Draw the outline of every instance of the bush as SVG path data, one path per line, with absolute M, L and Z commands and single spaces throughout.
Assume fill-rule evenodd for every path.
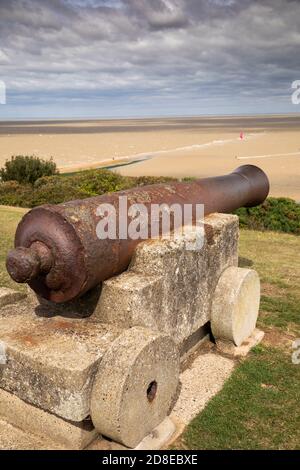
M 163 177 L 145 176 L 142 176 L 134 178 L 134 186 L 143 186 L 160 183 L 165 183 L 170 182 L 176 180 L 175 178 L 169 177 Z
M 173 180 L 172 178 L 140 177 L 136 178 L 132 177 L 124 177 L 114 172 L 107 170 L 89 170 L 66 176 L 59 175 L 48 177 L 43 177 L 36 181 L 33 188 L 32 199 L 30 207 L 48 203 L 51 204 L 56 204 L 68 201 L 74 199 L 81 199 L 127 189 L 140 186 Z
M 32 207 L 32 185 L 22 185 L 15 181 L 9 181 L 7 182 L 0 183 L 0 204 L 3 205 L 23 207 L 27 208 L 28 207 Z
M 300 205 L 293 200 L 288 198 L 279 198 L 269 197 L 264 203 L 259 206 L 251 208 L 241 208 L 234 212 L 239 216 L 240 222 L 240 226 L 245 228 L 264 231 L 264 230 L 268 230 L 291 233 L 300 235 Z
M 128 189 L 137 186 L 142 186 L 159 182 L 163 182 L 172 181 L 172 178 L 157 177 L 141 177 L 137 178 L 131 177 L 124 177 L 114 172 L 107 170 L 89 170 L 66 176 L 62 175 L 44 176 L 38 179 L 32 186 L 29 184 L 21 184 L 15 181 L 0 182 L 0 204 L 24 207 L 33 207 L 44 204 L 57 204 L 76 199 L 81 199 L 116 191 Z
M 3 181 L 17 181 L 18 183 L 22 183 L 29 184 L 33 185 L 35 181 L 36 181 L 43 176 L 49 176 L 57 174 L 58 172 L 55 162 L 51 159 L 47 161 L 33 156 L 13 156 L 10 161 L 6 161 L 4 168 L 0 169 L 0 176 Z
M 43 177 L 37 180 L 33 188 L 33 206 L 46 203 L 55 204 L 65 202 L 74 199 L 81 199 L 129 188 L 133 186 L 133 181 L 107 170 L 90 170 L 67 176 L 59 176 Z

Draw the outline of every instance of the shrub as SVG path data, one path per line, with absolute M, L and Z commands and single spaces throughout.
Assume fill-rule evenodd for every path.
M 58 173 L 58 171 L 55 163 L 52 159 L 48 160 L 44 160 L 34 156 L 22 156 L 13 156 L 10 160 L 6 161 L 4 168 L 0 169 L 0 176 L 3 181 L 17 181 L 18 183 L 22 183 L 29 184 L 33 185 L 36 180 L 43 176 L 48 176 L 53 175 Z
M 134 178 L 134 186 L 144 186 L 159 183 L 165 183 L 169 182 L 176 181 L 176 179 L 171 177 L 163 177 L 145 176 L 142 176 Z
M 234 212 L 239 216 L 240 222 L 240 226 L 245 228 L 264 231 L 264 230 L 268 230 L 292 233 L 300 235 L 300 204 L 293 200 L 288 198 L 279 198 L 269 197 L 264 203 L 259 206 L 251 208 L 241 208 Z
M 89 195 L 85 197 L 100 195 L 106 193 L 118 191 L 123 189 L 127 189 L 134 186 L 134 179 L 127 178 L 120 175 L 114 172 L 107 170 L 90 170 L 92 171 L 87 171 L 74 176 L 73 177 L 73 182 L 77 185 L 79 190 Z
M 32 207 L 32 186 L 30 185 L 19 184 L 17 181 L 10 181 L 6 182 L 0 183 L 0 204 L 5 205 L 23 207 L 27 208 L 28 207 Z
M 48 177 L 43 177 L 36 181 L 33 188 L 34 196 L 34 205 L 45 203 L 50 203 L 52 204 L 64 202 L 74 199 L 81 199 L 106 193 L 128 188 L 134 185 L 132 181 L 119 175 L 106 170 L 90 170 L 67 176 L 59 175 Z
M 48 177 L 42 177 L 34 183 L 31 207 L 42 204 L 50 203 L 55 204 L 74 199 L 81 199 L 94 196 L 101 195 L 105 193 L 113 192 L 132 188 L 138 186 L 142 186 L 159 182 L 163 182 L 172 180 L 172 178 L 141 177 L 136 178 L 132 177 L 124 177 L 114 172 L 100 169 L 101 170 L 89 170 L 66 176 L 59 175 Z

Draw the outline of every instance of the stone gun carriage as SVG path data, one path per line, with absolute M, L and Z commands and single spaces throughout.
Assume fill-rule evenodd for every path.
M 259 308 L 260 290 L 259 278 L 255 270 L 238 267 L 238 217 L 227 213 L 241 206 L 259 205 L 268 196 L 269 184 L 266 175 L 257 167 L 246 165 L 226 176 L 197 180 L 187 183 L 171 183 L 146 187 L 53 206 L 42 206 L 27 213 L 16 230 L 15 249 L 8 254 L 7 268 L 14 281 L 28 283 L 32 290 L 28 297 L 12 305 L 9 300 L 0 304 L 0 351 L 3 355 L 0 370 L 0 387 L 2 391 L 46 412 L 80 431 L 77 447 L 84 447 L 98 433 L 126 446 L 134 447 L 170 413 L 178 392 L 180 364 L 210 334 L 216 340 L 239 346 L 250 336 L 255 328 Z M 117 198 L 126 195 L 130 204 L 143 202 L 148 208 L 155 203 L 204 204 L 204 242 L 201 250 L 187 250 L 187 234 L 165 240 L 160 239 L 146 241 L 125 239 L 101 240 L 96 236 L 97 208 L 101 203 L 109 203 L 117 208 Z M 93 426 L 87 431 L 86 424 L 89 416 Z

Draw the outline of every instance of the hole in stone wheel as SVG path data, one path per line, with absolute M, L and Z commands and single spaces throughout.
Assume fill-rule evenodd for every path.
M 148 386 L 147 391 L 147 398 L 150 403 L 154 400 L 155 397 L 157 392 L 157 388 L 158 386 L 156 381 L 152 381 Z

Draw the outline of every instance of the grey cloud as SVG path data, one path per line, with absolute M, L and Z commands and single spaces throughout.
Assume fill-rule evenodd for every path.
M 140 21 L 144 22 L 151 28 L 156 30 L 158 29 L 181 28 L 188 25 L 188 16 L 185 11 L 185 6 L 183 0 L 153 0 L 150 2 L 146 0 L 123 0 L 129 12 L 140 19 Z
M 207 101 L 216 102 L 218 97 L 228 101 L 246 97 L 259 100 L 263 96 L 288 96 L 288 87 L 293 80 L 300 78 L 300 2 L 289 0 L 246 0 L 242 1 L 226 0 L 105 0 L 0 0 L 0 79 L 5 80 L 12 100 L 27 103 L 37 101 L 67 102 L 78 99 L 90 104 L 104 99 L 109 107 L 109 100 L 118 100 L 138 109 L 142 102 L 149 104 L 152 100 L 169 106 L 172 98 L 180 113 L 180 106 Z

